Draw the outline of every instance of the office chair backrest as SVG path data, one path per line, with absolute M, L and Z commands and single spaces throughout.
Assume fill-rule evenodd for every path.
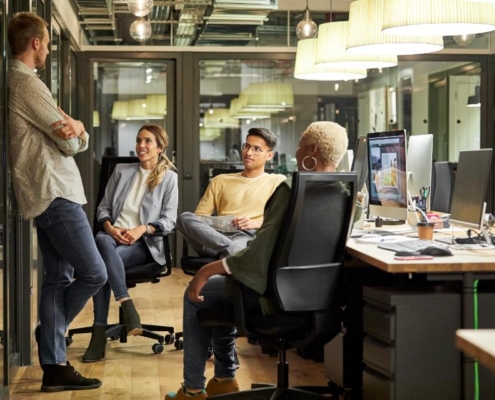
M 291 197 L 287 214 L 288 218 L 285 225 L 280 231 L 270 265 L 269 289 L 278 301 L 278 307 L 285 311 L 314 311 L 328 309 L 332 307 L 337 296 L 340 268 L 343 262 L 347 241 L 352 227 L 351 223 L 355 209 L 357 177 L 356 173 L 330 173 L 294 172 L 293 176 Z
M 454 164 L 450 162 L 435 162 L 434 164 L 432 182 L 432 190 L 430 208 L 433 211 L 448 213 L 450 212 L 454 189 L 455 179 Z
M 97 210 L 100 203 L 104 195 L 107 184 L 117 164 L 135 163 L 139 162 L 139 158 L 130 156 L 124 157 L 113 156 L 111 157 L 102 157 L 102 163 L 101 167 L 99 180 L 98 191 L 95 206 L 95 210 Z M 97 219 L 96 211 L 94 216 L 93 230 L 95 235 L 100 229 Z

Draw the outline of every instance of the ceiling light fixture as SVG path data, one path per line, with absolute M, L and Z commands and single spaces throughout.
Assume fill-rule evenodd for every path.
M 466 47 L 474 41 L 476 35 L 474 34 L 465 34 L 461 35 L 457 35 L 453 37 L 455 42 L 460 46 L 465 47 Z
M 347 51 L 353 54 L 381 54 L 404 55 L 421 54 L 435 52 L 443 49 L 444 45 L 442 36 L 402 36 L 386 34 L 382 33 L 382 24 L 384 4 L 384 0 L 361 0 L 350 3 L 349 24 L 349 32 L 347 40 Z
M 148 21 L 143 18 L 139 18 L 131 24 L 130 29 L 130 34 L 133 39 L 139 42 L 144 42 L 151 37 L 152 31 L 151 25 Z
M 327 81 L 349 80 L 366 78 L 367 74 L 366 69 L 339 69 L 327 67 L 315 64 L 317 45 L 317 39 L 306 39 L 298 42 L 296 56 L 294 74 L 294 78 L 306 80 Z
M 319 25 L 319 35 L 317 40 L 316 63 L 317 66 L 324 66 L 334 68 L 346 68 L 357 69 L 380 68 L 386 68 L 396 66 L 398 63 L 397 56 L 391 55 L 386 55 L 354 54 L 346 51 L 347 40 L 349 28 L 349 21 L 343 21 L 341 22 L 330 22 Z
M 431 35 L 452 36 L 466 34 L 484 33 L 495 30 L 495 8 L 494 4 L 468 2 L 464 0 L 384 0 L 382 33 L 400 35 L 417 35 L 426 36 Z
M 298 38 L 302 40 L 316 37 L 318 32 L 318 26 L 311 18 L 310 12 L 308 4 L 308 0 L 306 0 L 306 8 L 304 12 L 304 16 L 302 20 L 297 24 L 296 29 L 296 33 Z
M 134 15 L 138 17 L 143 17 L 148 15 L 151 11 L 153 7 L 153 0 L 129 0 L 128 3 L 128 8 L 130 12 Z

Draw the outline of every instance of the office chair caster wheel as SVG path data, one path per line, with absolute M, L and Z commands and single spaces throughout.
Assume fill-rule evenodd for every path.
M 183 350 L 184 348 L 184 344 L 182 339 L 177 339 L 174 343 L 174 347 L 178 350 Z
M 171 333 L 173 334 L 167 334 L 165 337 L 165 344 L 171 344 L 175 342 L 175 334 Z
M 72 337 L 65 337 L 65 341 L 66 347 L 69 347 L 73 342 L 73 341 Z
M 152 349 L 155 354 L 161 354 L 164 350 L 164 348 L 163 344 L 159 343 L 155 343 L 154 345 L 153 343 Z

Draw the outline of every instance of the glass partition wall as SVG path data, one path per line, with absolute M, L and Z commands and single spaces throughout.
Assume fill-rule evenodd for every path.
M 419 62 L 401 61 L 396 68 L 368 70 L 367 78 L 361 80 L 332 82 L 299 80 L 293 78 L 294 60 L 201 60 L 199 64 L 200 84 L 199 125 L 201 194 L 207 184 L 213 168 L 243 168 L 238 149 L 252 126 L 269 128 L 277 135 L 279 142 L 274 159 L 268 167 L 287 174 L 296 168 L 295 153 L 301 133 L 311 122 L 321 120 L 335 121 L 347 129 L 349 137 L 349 148 L 353 148 L 358 136 L 376 132 L 406 128 L 408 135 L 433 133 L 435 138 L 434 159 L 440 161 L 456 161 L 460 150 L 480 148 L 480 108 L 479 91 L 481 67 L 479 62 L 463 61 L 443 62 L 427 61 Z

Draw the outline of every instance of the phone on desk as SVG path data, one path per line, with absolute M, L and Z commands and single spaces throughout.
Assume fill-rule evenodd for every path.
M 420 255 L 402 256 L 397 256 L 397 255 L 393 257 L 396 260 L 429 260 L 434 258 L 434 256 L 426 255 Z

